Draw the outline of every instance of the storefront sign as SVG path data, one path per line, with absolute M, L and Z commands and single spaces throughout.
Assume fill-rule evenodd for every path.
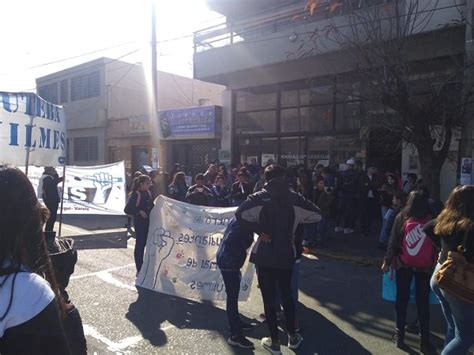
M 221 131 L 221 108 L 217 106 L 209 106 L 205 107 L 196 107 L 181 109 L 163 111 L 159 112 L 159 119 L 162 137 L 162 139 L 203 139 L 216 138 L 220 137 Z

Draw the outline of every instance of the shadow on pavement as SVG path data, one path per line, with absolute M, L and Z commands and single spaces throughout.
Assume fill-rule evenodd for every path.
M 158 347 L 166 344 L 168 340 L 164 331 L 160 329 L 160 324 L 167 321 L 179 329 L 206 329 L 218 332 L 225 340 L 229 335 L 226 311 L 216 307 L 210 302 L 206 301 L 202 303 L 162 294 L 138 287 L 138 299 L 130 305 L 126 318 L 130 320 L 151 344 Z M 305 339 L 300 348 L 294 352 L 298 354 L 359 354 L 363 355 L 371 354 L 355 340 L 343 332 L 334 324 L 312 309 L 301 306 L 301 323 L 307 326 L 301 333 Z M 250 319 L 243 317 L 244 321 L 256 324 L 252 330 L 244 332 L 246 336 L 253 340 L 256 348 L 261 350 L 260 339 L 268 334 L 268 329 L 266 323 L 255 323 Z M 253 354 L 254 350 L 228 346 L 228 352 L 236 354 Z M 280 336 L 283 346 L 286 346 L 287 336 L 281 331 Z M 195 352 L 199 352 L 198 347 Z
M 84 236 L 73 236 L 67 237 L 74 240 L 74 244 L 76 249 L 80 250 L 93 249 L 114 249 L 127 248 L 127 235 L 126 231 L 121 233 L 115 233 L 107 235 L 101 234 L 92 235 Z
M 138 298 L 134 303 L 130 304 L 126 318 L 132 322 L 142 334 L 143 338 L 148 340 L 153 345 L 159 347 L 165 345 L 168 340 L 164 331 L 160 328 L 160 324 L 167 321 L 179 329 L 205 329 L 216 331 L 222 336 L 227 338 L 228 334 L 228 325 L 225 311 L 216 307 L 210 302 L 205 301 L 202 303 L 177 297 L 165 295 L 160 293 L 139 287 L 137 287 L 138 293 Z M 229 352 L 234 351 L 235 354 L 253 354 L 253 350 L 249 349 L 237 349 L 229 346 Z M 207 348 L 210 344 L 204 344 Z M 196 351 L 199 352 L 197 344 Z
M 324 259 L 317 261 L 311 261 L 305 260 L 301 269 L 299 287 L 304 294 L 318 301 L 320 305 L 340 319 L 346 322 L 359 331 L 371 336 L 391 341 L 395 327 L 394 303 L 382 300 L 381 296 L 382 276 L 378 269 L 371 267 L 357 267 L 353 273 L 348 274 L 345 268 L 338 268 L 338 262 Z M 439 305 L 433 305 L 430 309 L 432 340 L 437 349 L 442 349 L 443 339 L 433 334 L 433 330 L 440 334 L 444 334 L 445 324 Z M 409 353 L 417 353 L 419 339 L 418 335 L 406 333 L 406 342 L 413 349 Z M 323 328 L 316 328 L 316 334 L 323 332 L 321 336 L 324 340 L 325 348 L 318 354 L 331 354 L 326 350 L 332 335 Z M 416 319 L 416 307 L 410 304 L 407 315 L 407 321 Z M 298 313 L 303 321 L 308 309 Z M 333 338 L 336 343 L 343 342 L 337 338 Z M 396 351 L 395 343 L 392 350 Z

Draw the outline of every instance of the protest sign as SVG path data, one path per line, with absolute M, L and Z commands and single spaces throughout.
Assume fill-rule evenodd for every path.
M 27 165 L 49 166 L 65 164 L 66 142 L 66 123 L 63 108 L 46 101 L 33 93 L 20 93 L 0 92 L 0 164 L 7 164 L 20 166 Z
M 192 205 L 165 197 L 159 196 L 156 200 L 150 218 L 150 225 L 146 248 L 145 260 L 136 282 L 137 286 L 184 298 L 204 300 L 225 300 L 226 296 L 224 283 L 216 262 L 216 254 L 225 230 L 235 213 L 236 208 L 221 208 L 198 206 Z M 239 300 L 248 300 L 253 279 L 254 269 L 253 264 L 249 264 L 247 259 L 242 269 L 241 289 L 239 296 Z
M 124 215 L 123 211 L 126 201 L 126 194 L 124 161 L 118 163 L 96 166 L 67 166 L 66 169 L 64 191 L 64 201 L 63 214 L 103 214 Z M 33 186 L 37 192 L 38 198 L 42 199 L 42 191 L 40 182 L 44 167 L 29 166 L 28 176 Z M 57 167 L 59 174 L 62 174 L 62 168 Z M 61 188 L 61 184 L 57 187 Z

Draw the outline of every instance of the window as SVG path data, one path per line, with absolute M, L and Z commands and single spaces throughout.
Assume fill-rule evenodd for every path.
M 276 111 L 262 111 L 258 112 L 236 113 L 235 129 L 237 134 L 248 133 L 276 133 Z
M 99 96 L 100 94 L 100 71 L 96 71 L 87 74 L 75 77 L 71 79 L 71 101 L 75 101 Z
M 337 104 L 336 109 L 336 129 L 340 129 L 344 130 L 349 129 L 356 129 L 360 128 L 360 102 L 345 102 L 347 103 Z
M 60 98 L 59 102 L 60 104 L 69 102 L 68 101 L 68 81 L 67 79 L 60 81 Z
M 93 136 L 91 137 L 82 137 L 74 138 L 74 161 L 93 161 L 98 160 L 98 136 Z
M 39 88 L 39 96 L 48 101 L 55 104 L 58 104 L 58 95 L 57 88 L 58 84 L 57 83 L 53 83 L 53 84 L 46 85 Z
M 276 92 L 265 93 L 246 91 L 238 91 L 236 95 L 236 108 L 237 112 L 253 111 L 260 110 L 272 109 L 276 108 L 277 98 Z

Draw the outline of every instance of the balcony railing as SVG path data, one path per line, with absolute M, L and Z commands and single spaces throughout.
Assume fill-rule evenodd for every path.
M 246 21 L 240 21 L 234 24 L 226 22 L 194 32 L 194 47 L 195 53 L 201 52 L 206 50 L 230 45 L 248 40 L 254 40 L 260 37 L 261 38 L 272 33 L 277 33 L 288 29 L 297 25 L 301 25 L 329 18 L 346 14 L 356 9 L 361 9 L 394 1 L 392 0 L 321 0 L 314 11 L 313 16 L 309 14 L 300 3 L 296 5 L 289 6 L 279 11 L 269 11 L 269 14 L 252 18 Z

